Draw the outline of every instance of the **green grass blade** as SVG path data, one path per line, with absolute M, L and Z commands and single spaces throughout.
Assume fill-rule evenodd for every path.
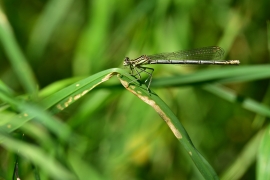
M 112 96 L 112 93 L 108 90 L 98 90 L 100 91 L 92 92 L 91 97 L 92 95 L 91 101 L 84 101 L 78 110 L 73 115 L 67 122 L 72 128 L 75 128 L 83 123 L 84 117 L 90 116 L 92 114 L 100 107 L 106 102 L 106 100 Z
M 89 174 L 91 174 L 91 180 L 105 180 L 106 178 L 104 176 L 100 175 L 98 171 L 94 169 L 96 168 L 95 167 L 91 167 L 88 162 L 87 164 L 79 155 L 78 157 L 78 152 L 70 152 L 69 159 L 70 161 L 73 166 L 74 170 L 80 179 L 85 179 L 85 177 L 89 177 Z
M 70 130 L 68 126 L 61 123 L 56 118 L 51 116 L 51 114 L 43 110 L 50 108 L 54 106 L 55 107 L 54 111 L 60 111 L 67 107 L 73 103 L 87 93 L 100 84 L 110 79 L 114 75 L 118 73 L 125 75 L 130 75 L 126 71 L 116 68 L 106 70 L 88 77 L 73 84 L 49 96 L 41 101 L 42 107 L 38 105 L 20 100 L 21 99 L 14 98 L 4 92 L 0 91 L 0 99 L 5 102 L 11 105 L 21 113 L 18 115 L 16 115 L 8 121 L 4 121 L 0 127 L 0 131 L 9 133 L 19 128 L 24 124 L 35 117 L 42 123 L 46 124 L 50 129 L 63 139 L 65 139 L 71 134 Z M 59 127 L 61 127 L 61 131 L 59 131 Z
M 106 56 L 102 56 L 106 53 L 106 47 L 105 43 L 109 37 L 110 20 L 112 19 L 112 9 L 114 9 L 114 6 L 117 6 L 117 3 L 114 1 L 98 0 L 100 1 L 89 1 L 89 11 L 87 15 L 87 19 L 90 23 L 85 27 L 81 34 L 75 53 L 73 64 L 73 73 L 76 75 L 86 75 L 93 72 L 96 72 L 107 64 L 107 61 L 105 61 Z M 92 59 L 99 59 L 99 63 L 89 60 L 89 56 Z
M 212 93 L 230 102 L 236 102 L 240 103 L 243 107 L 244 108 L 248 110 L 264 116 L 270 117 L 270 109 L 269 107 L 258 102 L 250 98 L 241 97 L 237 96 L 237 94 L 227 88 L 223 87 L 219 85 L 208 84 L 208 85 L 203 86 L 203 89 L 207 90 L 207 91 Z
M 52 1 L 48 1 L 44 10 L 41 14 L 32 33 L 31 34 L 29 43 L 28 48 L 28 56 L 29 54 L 31 60 L 33 61 L 37 61 L 43 55 L 49 41 L 54 31 L 60 23 L 63 18 L 65 18 L 66 14 L 67 14 L 70 7 L 73 2 L 73 0 L 66 0 L 62 1 L 54 0 L 50 0 Z
M 18 44 L 12 31 L 12 29 L 9 23 L 7 18 L 1 8 L 0 10 L 0 40 L 11 63 L 14 71 L 16 73 L 19 80 L 21 84 L 24 88 L 27 93 L 32 95 L 35 97 L 37 93 L 37 84 L 34 77 L 34 74 L 31 69 L 27 62 L 27 61 L 20 48 Z
M 58 110 L 62 110 L 67 107 L 86 94 L 94 88 L 100 84 L 108 80 L 113 76 L 119 73 L 122 74 L 128 75 L 129 74 L 125 71 L 121 69 L 117 68 L 112 68 L 114 69 L 109 69 L 95 74 L 77 82 L 72 84 L 65 88 L 45 98 L 41 102 L 46 109 L 51 107 L 55 105 Z
M 57 162 L 47 154 L 39 147 L 26 143 L 21 142 L 1 133 L 0 134 L 0 140 L 1 146 L 2 146 L 11 151 L 16 152 L 25 157 L 26 157 L 36 164 L 40 166 L 43 170 L 47 172 L 55 179 L 75 179 L 74 175 L 70 173 L 71 172 Z
M 241 178 L 243 175 L 254 162 L 256 158 L 258 150 L 259 145 L 265 130 L 261 130 L 246 144 L 242 151 L 238 156 L 234 163 L 222 174 L 220 179 L 223 180 L 236 180 L 241 179 Z M 244 163 L 244 167 L 243 165 Z
M 14 114 L 14 115 L 2 120 L 0 128 L 0 132 L 10 133 L 19 128 L 27 122 L 33 118 L 46 126 L 59 137 L 59 138 L 64 140 L 68 138 L 71 134 L 70 128 L 55 117 L 53 117 L 50 113 L 46 111 L 38 105 L 33 103 L 27 102 L 13 98 L 8 95 L 3 96 L 5 95 L 2 93 L 0 93 L 0 99 L 1 99 L 8 103 L 13 107 L 19 112 L 21 113 L 17 114 Z M 59 131 L 59 128 L 61 128 L 61 131 Z
M 270 179 L 270 158 L 269 154 L 270 150 L 270 126 L 269 124 L 265 131 L 262 139 L 259 146 L 259 150 L 257 160 L 257 167 L 256 176 L 258 180 L 261 180 Z
M 236 102 L 241 103 L 244 108 L 261 115 L 265 116 L 270 117 L 270 109 L 269 107 L 250 98 L 241 97 L 237 95 L 233 92 L 227 88 L 218 85 L 208 84 L 209 83 L 215 83 L 219 84 L 224 83 L 230 83 L 251 81 L 268 78 L 270 77 L 270 65 L 259 65 L 255 66 L 244 66 L 240 67 L 216 69 L 199 71 L 192 74 L 185 75 L 172 77 L 168 78 L 161 78 L 153 81 L 152 86 L 155 87 L 178 86 L 194 85 L 198 85 L 208 83 L 202 88 L 230 102 Z
M 6 93 L 12 94 L 13 92 L 1 79 L 0 82 L 0 91 L 2 91 Z
M 73 77 L 71 78 L 66 79 L 62 80 L 61 80 L 51 83 L 51 84 L 44 88 L 39 91 L 39 97 L 43 98 L 48 97 L 48 96 L 53 94 L 58 91 L 59 91 L 64 88 L 71 84 L 76 82 L 82 79 L 82 77 Z
M 198 169 L 201 173 L 205 179 L 218 179 L 217 175 L 211 166 L 198 151 L 194 146 L 190 138 L 185 129 L 177 118 L 170 109 L 156 94 L 147 92 L 145 84 L 141 87 L 137 81 L 133 81 L 135 82 L 131 84 L 128 83 L 133 80 L 134 80 L 134 77 L 130 76 L 126 76 L 122 77 L 119 76 L 119 78 L 124 87 L 125 87 L 143 101 L 153 107 L 154 109 L 167 124 L 175 136 L 183 146 L 194 162 Z
M 270 65 L 257 65 L 255 66 L 249 66 L 229 67 L 225 67 L 221 69 L 211 69 L 203 70 L 190 74 L 186 75 L 182 75 L 166 78 L 161 78 L 153 80 L 152 85 L 150 86 L 155 87 L 180 86 L 191 85 L 195 85 L 205 83 L 224 83 L 241 82 L 252 81 L 260 79 L 265 79 L 270 77 Z

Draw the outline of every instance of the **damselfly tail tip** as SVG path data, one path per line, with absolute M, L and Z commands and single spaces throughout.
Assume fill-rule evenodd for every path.
M 240 61 L 238 60 L 231 60 L 230 59 L 229 64 L 234 65 L 239 65 L 240 63 Z

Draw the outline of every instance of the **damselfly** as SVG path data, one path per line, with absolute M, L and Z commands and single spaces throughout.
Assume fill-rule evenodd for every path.
M 148 91 L 152 81 L 152 76 L 154 69 L 152 68 L 142 66 L 142 65 L 157 64 L 181 64 L 204 65 L 236 65 L 240 64 L 240 60 L 220 60 L 223 56 L 224 55 L 224 51 L 221 47 L 215 46 L 211 46 L 209 47 L 205 47 L 196 49 L 188 50 L 184 50 L 176 52 L 156 54 L 154 55 L 143 55 L 135 59 L 131 59 L 127 57 L 124 60 L 123 65 L 125 66 L 129 66 L 132 75 L 136 77 L 136 81 L 141 79 L 141 73 L 144 72 L 148 74 L 148 77 L 145 82 L 149 81 L 148 84 L 147 89 Z M 145 70 L 149 70 L 151 72 L 149 72 Z M 133 81 L 129 82 L 130 83 Z

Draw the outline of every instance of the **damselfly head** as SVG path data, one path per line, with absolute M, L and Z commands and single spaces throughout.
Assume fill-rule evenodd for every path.
M 123 64 L 125 66 L 127 66 L 131 64 L 130 61 L 129 57 L 125 57 Z

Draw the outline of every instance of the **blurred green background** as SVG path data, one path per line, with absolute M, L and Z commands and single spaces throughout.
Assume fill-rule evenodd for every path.
M 115 0 L 96 0 L 90 1 L 76 0 L 2 0 L 1 5 L 1 22 L 0 75 L 2 83 L 6 85 L 15 97 L 47 88 L 46 93 L 38 95 L 43 98 L 70 83 L 109 68 L 122 67 L 124 57 L 135 58 L 143 54 L 151 54 L 216 45 L 221 46 L 226 52 L 224 59 L 239 59 L 242 66 L 255 66 L 269 63 L 269 37 L 267 33 L 267 22 L 270 17 L 269 10 L 270 0 L 253 1 L 249 0 L 234 1 L 226 0 L 205 1 L 193 0 L 147 0 L 131 1 Z M 80 137 L 75 148 L 57 140 L 47 127 L 30 121 L 27 126 L 12 133 L 12 138 L 28 143 L 45 152 L 45 156 L 56 157 L 57 164 L 62 165 L 82 179 L 203 179 L 197 168 L 164 122 L 152 108 L 141 101 L 121 86 L 115 77 L 104 85 L 95 89 L 71 106 L 55 115 Z M 202 71 L 236 67 L 211 67 L 156 65 L 155 69 L 152 89 L 164 100 L 177 116 L 186 129 L 196 147 L 213 167 L 221 179 L 255 179 L 259 172 L 256 160 L 259 155 L 258 147 L 269 117 L 269 108 L 264 108 L 268 115 L 256 113 L 260 105 L 269 105 L 269 78 L 256 78 L 256 74 L 249 74 L 252 80 L 221 85 L 225 92 L 239 96 L 231 101 L 207 90 L 200 83 L 166 87 L 155 86 L 155 80 L 165 77 L 169 78 L 178 75 L 186 75 Z M 35 179 L 36 168 L 40 170 L 41 179 L 54 179 L 45 169 L 48 164 L 37 166 L 24 156 L 19 156 L 19 172 L 21 179 Z M 1 145 L 0 150 L 0 179 L 11 179 L 16 158 L 16 150 Z M 25 85 L 19 73 L 29 73 L 36 85 L 31 87 Z M 16 68 L 12 60 L 17 58 L 25 60 L 32 69 Z M 244 100 L 256 102 L 258 106 L 245 107 Z M 13 34 L 15 45 L 4 33 L 4 29 Z M 9 46 L 16 46 L 21 52 L 9 51 Z M 3 98 L 0 103 L 5 105 Z M 23 132 L 26 136 L 21 139 Z

